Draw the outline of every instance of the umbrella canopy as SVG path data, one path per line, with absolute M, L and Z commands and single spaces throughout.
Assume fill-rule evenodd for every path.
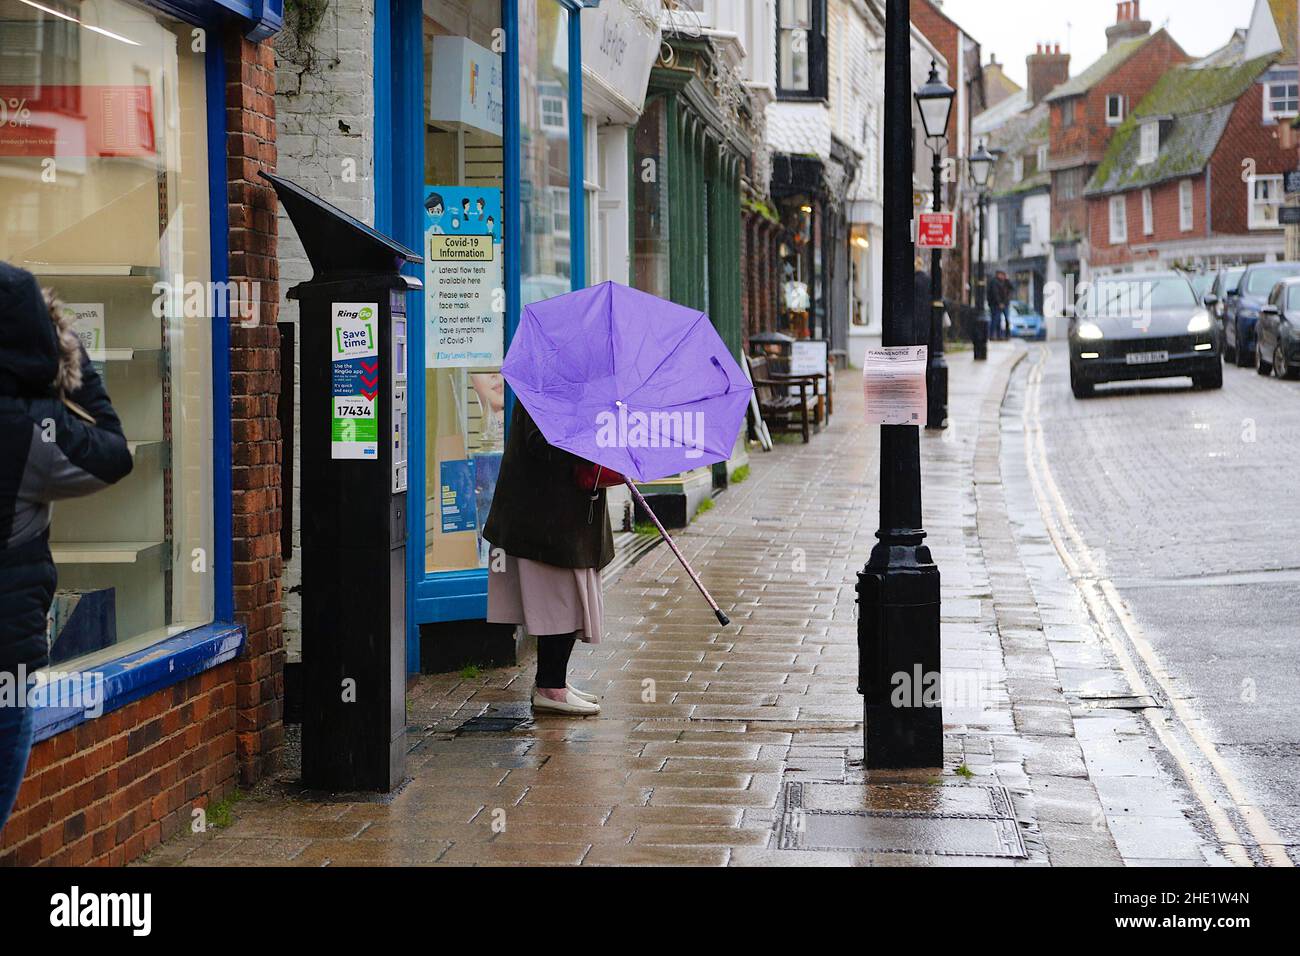
M 550 444 L 639 481 L 650 481 L 730 458 L 753 389 L 705 314 L 613 282 L 606 283 L 526 306 L 501 371 Z

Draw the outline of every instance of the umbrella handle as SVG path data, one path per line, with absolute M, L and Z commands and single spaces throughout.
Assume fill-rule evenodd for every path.
M 633 496 L 649 516 L 663 538 L 675 555 L 713 611 L 721 626 L 725 627 L 730 624 L 730 619 L 719 607 L 717 603 L 703 584 L 672 538 L 661 523 L 631 479 L 625 477 L 625 483 Z

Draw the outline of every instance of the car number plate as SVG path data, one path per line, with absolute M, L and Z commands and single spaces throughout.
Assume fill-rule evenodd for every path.
M 1126 354 L 1126 362 L 1130 365 L 1150 364 L 1168 362 L 1168 351 L 1148 351 L 1146 352 L 1135 352 Z

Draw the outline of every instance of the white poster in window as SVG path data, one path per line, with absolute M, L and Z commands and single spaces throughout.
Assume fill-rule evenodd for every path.
M 429 185 L 426 189 L 424 254 L 425 258 L 426 333 L 425 356 L 426 368 L 475 368 L 500 366 L 504 357 L 504 277 L 502 249 L 501 196 L 500 189 Z
M 866 424 L 893 425 L 921 425 L 926 419 L 926 371 L 928 351 L 926 346 L 899 346 L 868 349 L 864 361 L 864 390 L 866 401 Z

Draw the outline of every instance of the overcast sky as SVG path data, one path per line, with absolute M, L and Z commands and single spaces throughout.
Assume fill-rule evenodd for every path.
M 1115 22 L 1117 0 L 944 0 L 943 10 L 981 44 L 986 63 L 990 52 L 994 53 L 1012 79 L 1023 86 L 1025 82 L 1025 58 L 1039 42 L 1061 43 L 1062 50 L 1072 52 L 1071 75 L 1080 72 L 1106 51 L 1105 28 Z M 1247 28 L 1254 5 L 1253 0 L 1141 0 L 1141 16 L 1152 23 L 1153 31 L 1165 25 L 1177 42 L 1192 56 L 1202 56 L 1226 43 L 1235 27 Z

